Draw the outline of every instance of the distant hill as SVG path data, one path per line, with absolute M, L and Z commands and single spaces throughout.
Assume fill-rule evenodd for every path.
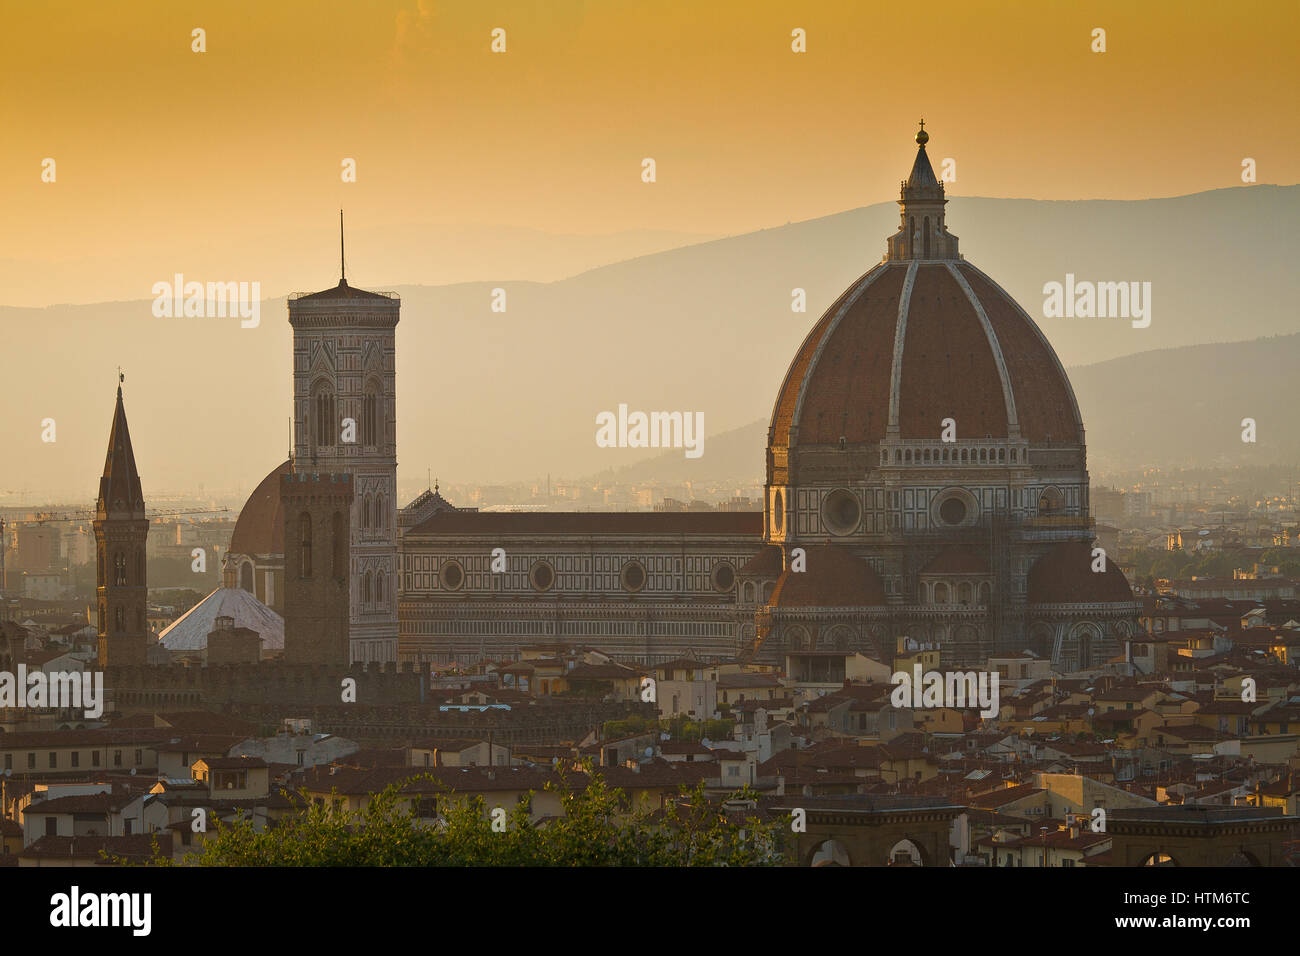
M 399 475 L 403 498 L 423 487 L 426 466 L 453 481 L 502 482 L 545 474 L 576 476 L 639 462 L 644 450 L 597 448 L 594 416 L 625 402 L 631 409 L 701 411 L 705 414 L 706 456 L 680 467 L 713 469 L 730 446 L 722 433 L 766 418 L 791 357 L 817 317 L 849 283 L 880 260 L 885 237 L 897 227 L 897 205 L 882 203 L 841 214 L 630 259 L 547 284 L 509 280 L 404 288 L 397 363 Z M 1065 202 L 953 198 L 947 216 L 967 258 L 995 278 L 1035 317 L 1067 366 L 1088 365 L 1076 374 L 1094 461 L 1146 453 L 1241 454 L 1215 431 L 1254 412 L 1261 428 L 1260 445 L 1244 454 L 1295 456 L 1297 444 L 1283 444 L 1285 399 L 1291 392 L 1282 357 L 1294 342 L 1230 351 L 1187 367 L 1150 350 L 1300 332 L 1300 272 L 1294 269 L 1300 188 L 1257 185 L 1170 199 Z M 43 309 L 0 308 L 5 402 L 11 412 L 0 417 L 0 488 L 91 498 L 102 464 L 118 364 L 127 368 L 127 410 L 146 490 L 249 489 L 286 454 L 291 342 L 283 298 L 264 302 L 260 327 L 246 330 L 230 319 L 154 319 L 148 300 Z M 1069 271 L 1081 280 L 1153 282 L 1151 327 L 1136 330 L 1124 319 L 1042 319 L 1043 283 L 1062 280 Z M 323 263 L 321 275 L 292 282 L 305 290 L 337 282 Z M 59 423 L 56 444 L 41 443 L 41 420 L 49 416 Z M 791 289 L 807 290 L 807 313 L 791 313 Z M 506 289 L 507 312 L 491 312 L 492 289 Z M 745 469 L 762 471 L 761 440 Z M 1126 364 L 1093 364 L 1145 352 Z
M 1155 350 L 1067 370 L 1084 416 L 1090 471 L 1113 471 L 1158 466 L 1224 464 L 1260 465 L 1300 463 L 1300 420 L 1290 403 L 1300 401 L 1300 333 L 1249 341 Z M 708 481 L 734 479 L 763 480 L 768 418 L 764 418 L 712 438 L 704 457 L 690 462 L 675 452 L 655 455 L 613 472 L 620 481 Z M 1241 421 L 1247 417 L 1256 421 L 1256 443 L 1243 443 Z

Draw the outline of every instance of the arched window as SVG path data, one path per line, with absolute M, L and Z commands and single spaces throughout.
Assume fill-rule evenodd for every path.
M 949 589 L 947 584 L 941 582 L 934 585 L 934 603 L 939 604 L 945 604 L 949 602 Z
M 125 616 L 123 607 L 119 605 L 115 609 L 115 632 L 121 632 L 125 630 Z
M 998 450 L 998 458 L 999 462 L 1006 462 L 1006 450 L 1007 449 L 1003 448 Z
M 312 535 L 311 518 L 307 512 L 302 512 L 299 519 L 300 569 L 299 577 L 310 578 L 312 574 Z
M 250 593 L 255 593 L 254 586 L 254 564 L 250 561 L 245 561 L 241 563 L 240 572 L 240 588 Z
M 923 218 L 924 228 L 924 257 L 929 258 L 930 254 L 930 221 L 928 216 Z
M 362 591 L 361 598 L 363 603 L 371 603 L 371 573 L 368 571 L 364 573 L 362 580 Z
M 123 586 L 127 584 L 126 575 L 126 560 L 125 555 L 119 551 L 114 553 L 114 584 L 118 586 Z
M 383 603 L 385 595 L 385 574 L 381 571 L 376 573 L 374 582 L 375 588 L 375 599 L 377 603 Z
M 1017 460 L 1017 452 L 1014 448 L 1011 452 L 1011 457 L 1010 459 L 1014 464 Z
M 960 604 L 967 605 L 971 603 L 973 595 L 973 590 L 972 585 L 968 582 L 962 582 L 958 588 L 958 599 Z
M 370 495 L 365 495 L 361 502 L 361 509 L 360 522 L 363 529 L 369 528 L 370 514 Z
M 347 577 L 347 568 L 348 543 L 343 532 L 343 520 L 340 512 L 336 511 L 332 517 L 332 575 L 336 578 Z
M 968 462 L 968 449 L 961 449 L 961 462 Z
M 982 606 L 990 604 L 991 590 L 988 582 L 985 582 L 980 585 L 980 598 Z
M 313 387 L 311 398 L 311 431 L 314 444 L 319 447 L 330 447 L 335 444 L 336 414 L 335 397 L 328 383 L 320 382 Z
M 379 403 L 378 391 L 374 384 L 367 384 L 363 400 L 361 428 L 363 445 L 374 446 L 379 444 L 379 417 L 378 413 Z
M 915 217 L 909 217 L 909 228 L 908 232 L 909 244 L 909 252 L 914 258 L 916 250 L 915 247 L 916 232 Z

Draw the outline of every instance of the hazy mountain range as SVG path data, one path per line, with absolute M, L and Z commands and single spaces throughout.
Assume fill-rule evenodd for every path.
M 766 419 L 789 360 L 817 317 L 851 281 L 877 263 L 898 220 L 895 203 L 882 203 L 840 214 L 643 256 L 547 283 L 510 280 L 530 272 L 530 252 L 521 248 L 518 267 L 488 282 L 397 287 L 404 300 L 397 342 L 399 477 L 403 498 L 424 487 L 426 466 L 448 481 L 508 482 L 546 474 L 574 477 L 628 465 L 648 457 L 644 450 L 597 448 L 595 416 L 618 407 L 704 412 L 706 437 L 701 459 L 667 456 L 663 473 L 760 475 Z M 1085 416 L 1092 468 L 1189 460 L 1293 461 L 1300 457 L 1300 427 L 1290 421 L 1291 371 L 1300 348 L 1295 233 L 1300 187 L 1257 185 L 1170 199 L 1062 202 L 957 197 L 948 206 L 948 223 L 967 258 L 993 277 L 1035 317 L 1071 372 Z M 93 498 L 110 423 L 117 365 L 125 367 L 127 410 L 146 494 L 249 489 L 287 453 L 291 339 L 284 299 L 265 300 L 258 328 L 240 328 L 238 319 L 156 319 L 144 299 L 87 306 L 0 309 L 0 352 L 7 414 L 0 416 L 0 492 Z M 1139 330 L 1123 319 L 1044 319 L 1043 286 L 1068 274 L 1080 280 L 1152 282 L 1152 324 Z M 322 261 L 320 274 L 284 282 L 308 290 L 336 284 L 335 265 Z M 1239 422 L 1256 418 L 1260 441 L 1243 447 Z M 791 289 L 807 292 L 807 313 L 791 313 Z M 56 420 L 57 442 L 40 441 L 45 418 Z M 505 289 L 507 311 L 490 311 L 495 288 Z M 357 287 L 379 287 L 360 274 L 348 278 Z M 240 277 L 186 275 L 200 281 Z

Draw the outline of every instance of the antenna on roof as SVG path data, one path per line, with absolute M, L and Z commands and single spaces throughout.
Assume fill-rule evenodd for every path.
M 344 251 L 344 232 L 343 211 L 340 207 L 340 243 L 341 277 L 341 284 L 346 284 L 345 260 Z

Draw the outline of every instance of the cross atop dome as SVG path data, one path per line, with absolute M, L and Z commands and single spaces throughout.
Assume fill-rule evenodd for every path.
M 930 138 L 921 119 L 919 131 L 915 135 L 917 151 L 911 171 L 900 188 L 900 230 L 888 240 L 886 259 L 896 261 L 911 260 L 958 259 L 958 238 L 947 231 L 944 222 L 944 208 L 946 201 L 943 184 L 936 176 L 926 152 L 926 146 Z

